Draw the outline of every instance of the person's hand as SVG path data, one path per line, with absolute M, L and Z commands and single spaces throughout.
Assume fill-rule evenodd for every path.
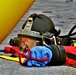
M 37 66 L 38 67 L 42 66 L 43 67 L 47 65 L 48 63 L 49 62 L 50 62 L 52 57 L 52 53 L 50 49 L 44 46 L 36 46 L 32 48 L 31 51 L 31 58 L 43 59 L 48 58 L 48 60 L 46 61 L 41 62 L 36 60 L 28 60 L 26 64 L 28 66 Z M 25 54 L 28 55 L 28 52 Z M 26 62 L 26 59 L 23 61 Z

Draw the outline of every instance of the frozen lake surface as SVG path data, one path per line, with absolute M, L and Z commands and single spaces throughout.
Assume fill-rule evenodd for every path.
M 61 1 L 61 0 L 60 1 L 54 0 L 55 1 L 51 0 L 36 0 L 36 1 L 26 14 L 24 16 L 17 25 L 12 31 L 7 38 L 3 41 L 2 45 L 8 45 L 9 38 L 10 39 L 14 37 L 18 35 L 17 34 L 21 31 L 20 30 L 23 24 L 27 18 L 27 17 L 33 13 L 44 14 L 50 18 L 51 18 L 54 23 L 55 27 L 57 30 L 60 29 L 61 29 L 61 35 L 64 35 L 68 33 L 71 28 L 75 25 L 76 25 L 76 2 L 66 3 L 65 1 Z M 43 67 L 44 68 L 40 67 L 41 68 L 34 67 L 30 68 L 32 67 L 27 68 L 29 67 L 24 67 L 20 65 L 21 64 L 15 62 L 9 61 L 2 59 L 0 59 L 0 75 L 76 75 L 76 68 L 71 67 L 67 66 L 59 66 Z M 75 30 L 76 32 L 76 29 Z

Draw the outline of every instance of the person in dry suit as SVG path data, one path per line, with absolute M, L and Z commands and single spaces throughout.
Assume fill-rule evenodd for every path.
M 36 46 L 32 48 L 31 47 L 31 51 L 30 58 L 27 60 L 26 58 L 24 62 L 26 62 L 25 65 L 30 67 L 33 66 L 39 67 L 52 66 L 56 66 L 63 65 L 76 67 L 76 46 L 68 46 L 54 45 L 47 45 L 43 46 Z M 33 60 L 29 59 L 32 58 L 41 59 L 42 61 Z M 28 52 L 26 54 L 28 57 Z
M 57 31 L 54 26 L 53 22 L 46 16 L 42 14 L 37 14 L 33 13 L 35 14 L 30 15 L 24 24 L 21 30 L 21 32 L 22 33 L 18 34 L 18 37 L 22 38 L 22 41 L 25 45 L 26 46 L 27 44 L 28 48 L 31 48 L 31 52 L 32 53 L 28 54 L 28 51 L 25 51 L 27 56 L 28 55 L 30 55 L 30 58 L 28 59 L 25 59 L 24 63 L 25 62 L 26 62 L 25 65 L 30 66 L 47 66 L 45 65 L 49 66 L 56 65 L 54 66 L 59 65 L 65 65 L 63 64 L 67 65 L 76 66 L 76 60 L 75 62 L 76 58 L 76 47 L 72 46 L 62 46 L 55 44 L 56 40 L 55 41 L 55 37 L 59 36 L 60 32 L 61 31 Z M 13 38 L 12 40 L 13 42 L 10 41 L 10 45 L 11 45 L 15 46 L 16 40 L 15 42 Z M 42 59 L 41 60 L 43 61 L 39 61 L 30 59 L 31 58 Z M 46 43 L 48 45 L 43 45 Z M 20 47 L 21 49 L 23 48 L 21 47 Z M 46 60 L 43 59 L 48 59 Z

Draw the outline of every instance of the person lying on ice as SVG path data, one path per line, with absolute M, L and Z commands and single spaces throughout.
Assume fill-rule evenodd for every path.
M 27 61 L 26 57 L 24 62 L 26 66 L 35 66 L 39 67 L 43 66 L 41 67 L 46 66 L 50 66 L 65 65 L 72 66 L 76 67 L 76 44 L 75 46 L 76 43 L 74 43 L 74 46 L 68 46 L 54 45 L 49 45 L 37 46 L 33 46 L 33 48 L 30 48 L 31 53 L 30 54 L 30 58 L 27 60 L 29 61 Z M 23 44 L 20 46 L 26 50 L 23 51 L 28 57 L 28 51 L 27 53 L 26 48 L 29 48 L 27 47 L 23 47 L 27 45 L 24 44 L 24 41 Z M 40 59 L 42 60 L 40 61 L 29 59 L 31 58 Z M 44 61 L 43 59 L 45 59 L 47 58 L 49 59 Z M 16 46 L 17 47 L 16 43 L 15 45 L 11 45 L 13 46 Z M 20 47 L 19 50 L 21 51 L 23 50 L 20 50 Z M 14 55 L 16 55 L 15 53 Z
M 25 60 L 23 61 L 27 63 L 25 65 L 30 67 L 34 66 L 39 67 L 52 66 L 56 66 L 63 65 L 76 67 L 76 46 L 67 46 L 53 45 L 47 45 L 45 46 L 36 46 L 32 48 L 31 47 L 31 52 L 30 57 L 27 62 L 26 58 Z M 29 59 L 32 58 L 41 59 L 43 60 L 41 61 L 33 60 Z M 28 52 L 25 54 L 28 55 Z M 43 59 L 46 59 L 45 62 Z

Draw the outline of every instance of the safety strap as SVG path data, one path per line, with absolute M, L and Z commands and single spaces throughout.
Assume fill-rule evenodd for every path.
M 67 57 L 71 59 L 76 60 L 76 55 L 69 53 L 67 53 Z

